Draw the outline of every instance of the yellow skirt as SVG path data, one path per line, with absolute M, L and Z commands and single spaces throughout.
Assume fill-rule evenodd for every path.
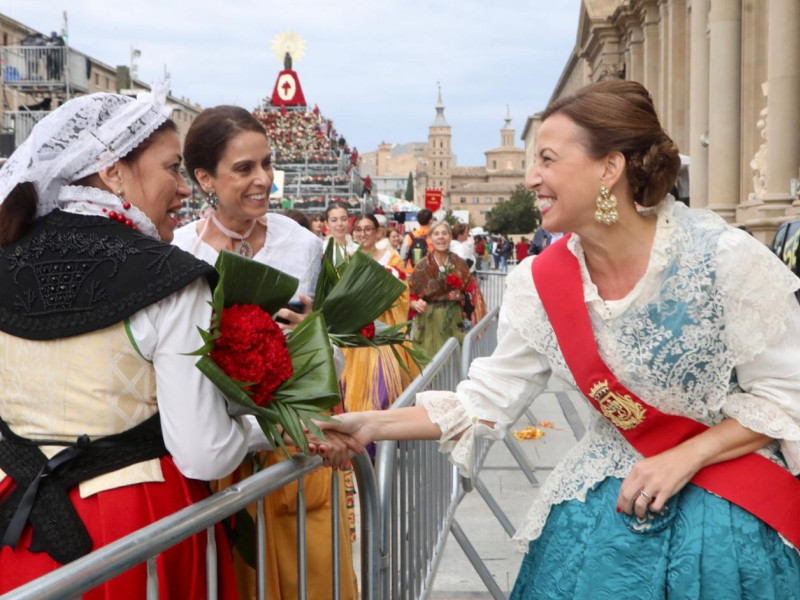
M 298 597 L 296 504 L 298 485 L 295 481 L 264 498 L 264 512 L 266 527 L 266 557 L 267 599 L 280 600 Z M 320 468 L 304 477 L 303 484 L 306 500 L 307 597 L 311 600 L 327 600 L 333 598 L 332 551 L 331 468 Z M 357 599 L 357 580 L 354 572 L 343 476 L 339 471 L 339 529 L 342 591 L 341 599 Z M 284 460 L 279 453 L 269 451 L 260 453 L 251 459 L 245 460 L 236 472 L 226 478 L 210 483 L 215 493 L 253 474 L 253 464 L 264 463 L 264 469 Z M 256 572 L 244 560 L 234 546 L 234 562 L 240 599 L 256 600 Z M 251 517 L 255 518 L 257 504 L 247 507 Z
M 402 369 L 390 347 L 382 346 L 377 348 L 367 347 L 342 349 L 346 359 L 346 365 L 341 381 L 344 405 L 347 412 L 388 409 L 398 398 L 418 373 L 418 371 L 402 346 L 396 346 L 410 374 Z

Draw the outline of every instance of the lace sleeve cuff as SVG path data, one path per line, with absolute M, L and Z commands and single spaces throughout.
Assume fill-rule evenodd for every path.
M 722 408 L 723 412 L 729 417 L 736 419 L 740 424 L 749 429 L 769 436 L 779 441 L 781 451 L 792 474 L 796 475 L 800 474 L 800 425 L 782 409 L 769 401 L 746 393 L 738 393 L 729 396 Z
M 417 403 L 423 406 L 432 422 L 440 427 L 442 435 L 439 441 L 441 453 L 450 453 L 450 460 L 458 469 L 460 474 L 466 477 L 471 477 L 474 464 L 476 437 L 487 437 L 495 439 L 501 439 L 505 433 L 505 428 L 499 424 L 494 427 L 488 426 L 469 416 L 454 392 L 435 391 L 421 393 L 417 395 Z

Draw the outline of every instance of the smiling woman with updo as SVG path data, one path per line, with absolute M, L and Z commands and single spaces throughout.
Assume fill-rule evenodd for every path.
M 424 391 L 410 409 L 343 414 L 338 428 L 365 444 L 384 439 L 437 439 L 466 476 L 471 470 L 477 437 L 501 439 L 518 415 L 544 390 L 553 374 L 582 394 L 592 418 L 589 432 L 553 470 L 532 499 L 532 510 L 515 535 L 528 549 L 510 599 L 796 599 L 800 588 L 800 480 L 800 308 L 794 296 L 800 281 L 761 243 L 709 211 L 688 209 L 668 195 L 680 168 L 679 151 L 660 124 L 649 92 L 633 81 L 607 81 L 590 85 L 552 103 L 544 112 L 527 185 L 538 194 L 546 231 L 568 234 L 536 256 L 523 260 L 510 274 L 499 317 L 497 346 L 492 356 L 474 360 L 456 391 Z

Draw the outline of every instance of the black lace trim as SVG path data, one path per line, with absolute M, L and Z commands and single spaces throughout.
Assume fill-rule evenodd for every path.
M 30 523 L 33 528 L 30 552 L 45 551 L 55 560 L 63 564 L 79 558 L 92 550 L 93 542 L 68 496 L 69 490 L 80 482 L 144 461 L 168 455 L 163 439 L 159 413 L 144 422 L 122 433 L 91 440 L 85 435 L 70 443 L 26 439 L 14 434 L 0 418 L 0 466 L 17 484 L 13 491 L 0 503 L 0 548 L 6 545 L 16 547 L 23 528 Z M 68 446 L 49 460 L 38 446 L 54 444 Z
M 216 276 L 213 267 L 172 245 L 149 238 L 121 224 L 105 218 L 54 211 L 36 222 L 33 227 L 21 240 L 0 250 L 0 330 L 19 337 L 39 340 L 73 336 L 110 326 L 180 289 L 203 275 L 215 284 Z

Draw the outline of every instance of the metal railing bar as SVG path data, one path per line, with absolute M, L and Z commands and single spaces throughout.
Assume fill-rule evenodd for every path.
M 266 580 L 266 518 L 264 512 L 264 502 L 263 498 L 258 498 L 255 523 L 256 529 L 256 555 L 257 559 L 256 568 L 256 576 L 257 596 L 258 600 L 266 600 L 267 581 Z
M 580 440 L 584 436 L 586 429 L 568 395 L 562 391 L 554 392 L 563 413 L 575 436 L 576 440 Z
M 377 491 L 377 483 L 370 459 L 365 455 L 356 455 L 352 460 L 354 465 L 358 491 L 360 498 L 361 532 L 361 571 L 362 575 L 361 590 L 361 599 L 366 600 L 376 600 L 380 598 L 382 574 L 377 561 L 378 550 L 380 546 L 380 536 L 379 505 Z
M 333 547 L 332 574 L 334 600 L 340 600 L 341 596 L 341 542 L 339 534 L 340 521 L 339 508 L 339 473 L 336 471 L 331 471 L 331 509 L 332 513 L 331 524 L 331 538 Z
M 507 431 L 503 439 L 504 443 L 523 473 L 531 484 L 538 485 L 538 481 L 535 476 L 531 467 L 521 447 L 514 437 L 512 431 Z
M 506 596 L 500 589 L 496 582 L 457 521 L 453 520 L 450 527 L 453 536 L 457 541 L 489 592 L 495 600 L 505 600 Z
M 211 526 L 206 529 L 206 582 L 207 596 L 208 600 L 216 600 L 218 596 L 217 589 L 218 584 L 217 561 L 217 549 L 214 526 Z
M 506 532 L 512 538 L 516 532 L 516 529 L 506 515 L 484 483 L 480 479 L 476 479 L 474 484 L 475 488 L 488 506 Z
M 297 561 L 298 583 L 298 596 L 299 600 L 307 600 L 308 591 L 307 588 L 307 565 L 306 544 L 308 543 L 306 531 L 306 502 L 303 477 L 297 479 L 298 490 L 296 503 L 297 517 Z
M 101 548 L 40 578 L 13 590 L 4 596 L 4 600 L 55 600 L 78 595 L 95 587 L 201 531 L 263 497 L 279 489 L 300 475 L 310 472 L 321 465 L 321 458 L 298 455 L 245 479 L 213 496 L 196 503 Z
M 146 565 L 147 578 L 146 587 L 146 594 L 147 600 L 158 600 L 159 596 L 158 574 L 157 569 L 156 557 L 153 557 L 147 560 Z

